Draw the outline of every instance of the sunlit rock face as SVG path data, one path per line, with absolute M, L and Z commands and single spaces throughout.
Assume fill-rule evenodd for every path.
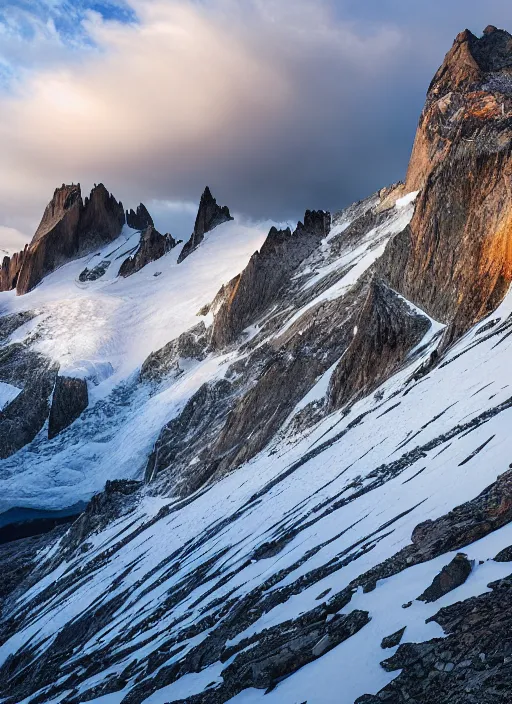
M 452 341 L 497 306 L 503 297 L 512 278 L 512 248 L 510 235 L 512 228 L 511 153 L 512 123 L 512 36 L 507 32 L 489 27 L 480 40 L 467 30 L 459 35 L 432 82 L 420 121 L 407 176 L 406 190 L 421 190 L 414 217 L 408 229 L 392 242 L 380 265 L 381 273 L 391 286 L 420 306 L 435 318 L 450 325 L 445 341 Z
M 26 293 L 35 287 L 46 275 L 73 258 L 91 251 L 95 247 L 114 240 L 120 233 L 125 220 L 123 207 L 107 190 L 103 184 L 94 187 L 89 197 L 82 200 L 80 185 L 63 185 L 56 190 L 52 199 L 46 208 L 39 226 L 30 244 L 23 254 L 22 264 L 17 275 L 10 278 L 11 288 L 15 286 L 19 295 Z

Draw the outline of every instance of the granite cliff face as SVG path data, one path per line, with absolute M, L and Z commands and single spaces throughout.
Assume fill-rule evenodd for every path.
M 391 286 L 439 321 L 450 324 L 444 339 L 445 345 L 458 337 L 497 306 L 505 294 L 512 279 L 512 254 L 510 234 L 512 225 L 512 35 L 489 26 L 480 39 L 467 30 L 459 35 L 431 84 L 420 122 L 406 180 L 407 191 L 421 189 L 414 217 L 409 227 L 391 243 L 380 264 L 381 274 Z
M 334 410 L 342 407 L 347 403 L 353 403 L 359 398 L 373 391 L 398 370 L 410 351 L 422 340 L 430 327 L 430 321 L 417 311 L 412 310 L 406 302 L 378 279 L 373 280 L 367 298 L 355 323 L 352 341 L 335 370 L 331 379 L 329 391 L 329 409 Z
M 227 206 L 218 206 L 216 200 L 212 195 L 209 187 L 206 187 L 201 197 L 193 232 L 190 239 L 186 242 L 178 258 L 178 264 L 186 258 L 197 248 L 204 239 L 204 235 L 212 230 L 219 225 L 233 219 Z
M 121 203 L 117 202 L 108 192 L 102 183 L 92 189 L 90 196 L 82 201 L 80 185 L 62 186 L 56 190 L 52 199 L 46 208 L 42 219 L 31 242 L 25 250 L 22 263 L 15 283 L 18 296 L 32 289 L 49 273 L 68 261 L 84 254 L 96 247 L 114 240 L 120 234 L 124 221 L 124 211 Z
M 306 211 L 303 223 L 299 222 L 295 231 L 271 229 L 260 251 L 253 255 L 246 269 L 228 284 L 224 293 L 224 300 L 216 312 L 212 336 L 213 347 L 221 348 L 229 344 L 271 304 L 282 289 L 289 283 L 289 279 L 300 263 L 308 257 L 330 230 L 331 218 L 330 214 L 322 211 Z

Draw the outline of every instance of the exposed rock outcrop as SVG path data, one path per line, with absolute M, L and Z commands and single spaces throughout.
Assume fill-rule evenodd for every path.
M 79 275 L 79 281 L 83 283 L 85 282 L 94 281 L 102 277 L 110 266 L 111 262 L 108 260 L 104 260 L 90 269 L 86 267 Z
M 6 543 L 0 546 L 0 614 L 2 610 L 3 602 L 18 588 L 23 581 L 37 566 L 37 558 L 43 549 L 47 548 L 66 531 L 66 527 L 56 527 L 51 532 Z
M 512 87 L 512 37 L 505 31 L 488 29 L 480 40 L 467 30 L 459 35 L 431 84 L 421 118 L 407 176 L 407 191 L 422 189 L 411 225 L 390 244 L 380 264 L 380 270 L 391 286 L 439 321 L 450 324 L 445 336 L 446 345 L 494 309 L 504 296 L 512 279 L 512 255 L 510 245 L 510 234 L 512 227 Z
M 243 329 L 255 321 L 275 299 L 279 292 L 289 281 L 291 275 L 298 266 L 318 245 L 329 232 L 331 220 L 329 213 L 322 211 L 306 211 L 304 223 L 300 222 L 293 234 L 290 229 L 280 230 L 272 227 L 261 249 L 253 255 L 244 271 L 226 286 L 225 297 L 216 314 L 212 334 L 212 345 L 218 349 L 224 347 L 234 341 Z
M 329 393 L 329 408 L 334 410 L 372 391 L 399 369 L 412 348 L 418 344 L 430 327 L 430 321 L 411 308 L 403 299 L 378 279 L 374 279 L 364 305 L 356 321 L 352 342 L 343 356 L 331 379 Z
M 233 219 L 227 206 L 218 206 L 216 200 L 212 195 L 209 187 L 206 187 L 201 198 L 193 232 L 190 239 L 185 244 L 178 258 L 178 264 L 186 258 L 197 248 L 204 239 L 204 235 L 212 230 L 219 225 Z
M 209 384 L 203 384 L 197 392 L 189 399 L 180 415 L 169 422 L 162 430 L 148 461 L 145 473 L 146 482 L 152 481 L 161 473 L 165 473 L 165 481 L 174 492 L 186 495 L 194 491 L 212 475 L 198 459 L 194 460 L 194 451 L 200 452 L 209 441 L 214 442 L 218 431 L 218 425 L 230 410 L 232 397 L 234 389 L 229 381 L 223 379 Z M 189 472 L 183 471 L 183 464 L 191 466 Z
M 151 224 L 142 233 L 137 251 L 131 256 L 123 262 L 119 270 L 119 275 L 123 277 L 127 277 L 139 271 L 150 262 L 155 261 L 163 256 L 178 244 L 170 234 L 161 235 Z
M 141 203 L 137 206 L 136 211 L 132 209 L 126 211 L 126 224 L 131 228 L 142 231 L 149 227 L 154 227 L 154 223 L 152 217 L 143 203 Z
M 90 535 L 106 526 L 111 520 L 115 520 L 133 509 L 137 501 L 137 491 L 141 486 L 141 482 L 128 480 L 115 480 L 106 482 L 104 490 L 94 496 L 88 504 L 86 509 L 75 522 L 62 541 L 62 547 L 64 551 L 73 550 L 84 543 Z
M 318 379 L 341 355 L 351 340 L 355 314 L 368 289 L 364 283 L 347 294 L 344 298 L 320 303 L 309 310 L 271 345 L 259 346 L 242 362 L 233 364 L 226 374 L 226 379 L 210 387 L 202 387 L 186 406 L 181 415 L 172 421 L 162 430 L 146 472 L 147 477 L 153 479 L 160 477 L 169 490 L 184 495 L 213 478 L 217 478 L 254 456 L 268 443 L 296 405 Z
M 17 294 L 25 294 L 36 286 L 46 275 L 68 261 L 114 239 L 120 234 L 124 221 L 124 209 L 107 190 L 103 184 L 98 184 L 91 192 L 90 197 L 82 201 L 80 185 L 62 186 L 56 190 L 52 199 L 46 208 L 40 224 L 30 244 L 21 257 L 22 263 L 15 281 Z
M 446 636 L 423 643 L 406 643 L 400 646 L 397 652 L 381 665 L 388 671 L 402 670 L 397 677 L 376 695 L 365 695 L 357 700 L 355 704 L 409 704 L 413 702 L 429 704 L 507 704 L 510 700 L 510 683 L 512 676 L 512 645 L 510 634 L 512 627 L 512 576 L 489 584 L 492 591 L 443 608 L 431 620 L 436 622 L 445 630 Z
M 432 583 L 418 598 L 419 601 L 423 601 L 428 603 L 436 601 L 443 596 L 453 590 L 465 583 L 471 573 L 473 564 L 468 559 L 466 555 L 462 553 L 458 553 L 449 564 L 444 567 L 441 571 L 434 579 Z
M 54 387 L 48 427 L 48 438 L 50 439 L 54 437 L 74 422 L 88 406 L 88 395 L 87 382 L 83 379 L 79 379 L 70 377 L 58 376 Z
M 0 318 L 0 343 L 5 342 L 13 332 L 26 323 L 35 318 L 37 314 L 33 311 L 24 311 L 7 315 Z
M 0 350 L 0 381 L 14 385 L 23 390 L 0 413 L 0 458 L 8 457 L 33 440 L 43 427 L 50 410 L 49 400 L 53 389 L 59 366 L 42 355 L 32 351 L 20 344 L 12 344 Z
M 223 679 L 230 688 L 229 695 L 250 687 L 265 689 L 275 686 L 280 681 L 308 663 L 317 659 L 362 629 L 370 620 L 367 612 L 356 610 L 347 614 L 337 615 L 329 622 L 325 622 L 325 615 L 318 614 L 318 610 L 306 613 L 303 618 L 296 621 L 288 622 L 268 630 L 261 641 L 255 643 L 253 647 L 239 653 L 232 664 L 228 665 L 223 672 Z M 198 704 L 202 701 L 206 704 L 206 699 L 198 699 Z M 227 700 L 219 697 L 218 702 Z
M 381 649 L 387 649 L 395 647 L 399 645 L 402 640 L 404 634 L 406 630 L 406 627 L 403 628 L 388 636 L 382 639 L 381 644 Z
M 412 533 L 411 544 L 403 548 L 392 557 L 373 568 L 358 579 L 357 586 L 362 585 L 367 592 L 374 587 L 377 580 L 388 578 L 414 565 L 425 562 L 448 552 L 459 550 L 512 522 L 512 470 L 508 470 L 475 498 L 455 508 L 446 514 L 434 520 L 427 520 L 417 525 Z
M 190 359 L 201 360 L 205 358 L 208 341 L 207 329 L 202 321 L 198 325 L 179 336 L 176 340 L 173 340 L 159 350 L 150 354 L 141 367 L 140 377 L 142 381 L 156 381 L 173 371 L 176 376 L 182 372 L 179 366 L 180 359 Z

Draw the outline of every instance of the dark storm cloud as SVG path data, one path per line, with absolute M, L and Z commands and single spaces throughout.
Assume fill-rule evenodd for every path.
M 418 118 L 429 81 L 458 32 L 466 26 L 479 33 L 489 22 L 512 29 L 512 10 L 506 2 L 465 0 L 417 4 L 400 0 L 337 1 L 259 0 L 243 3 L 232 0 L 208 0 L 202 3 L 170 0 L 134 0 L 128 4 L 138 22 L 111 21 L 103 15 L 89 15 L 80 29 L 88 34 L 87 52 L 66 52 L 58 37 L 52 36 L 54 60 L 25 74 L 12 93 L 0 97 L 3 118 L 0 128 L 0 225 L 19 227 L 28 233 L 54 186 L 66 180 L 89 184 L 102 180 L 126 205 L 155 200 L 161 226 L 173 230 L 173 219 L 185 221 L 207 182 L 221 201 L 250 219 L 297 219 L 307 207 L 338 208 L 404 176 Z M 40 40 L 37 53 L 44 53 L 45 42 Z

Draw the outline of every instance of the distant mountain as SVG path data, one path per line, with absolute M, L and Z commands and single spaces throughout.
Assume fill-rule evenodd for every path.
M 512 35 L 489 25 L 480 38 L 466 30 L 459 35 L 429 87 L 406 178 L 337 213 L 307 210 L 295 228 L 241 225 L 205 188 L 191 238 L 183 245 L 158 232 L 144 204 L 127 211 L 101 184 L 83 201 L 79 185 L 57 188 L 31 243 L 17 256 L 4 258 L 0 280 L 0 513 L 4 542 L 0 547 L 0 694 L 5 704 L 166 704 L 273 704 L 442 704 L 505 704 L 511 700 L 512 554 L 512 372 L 509 358 L 512 338 Z

